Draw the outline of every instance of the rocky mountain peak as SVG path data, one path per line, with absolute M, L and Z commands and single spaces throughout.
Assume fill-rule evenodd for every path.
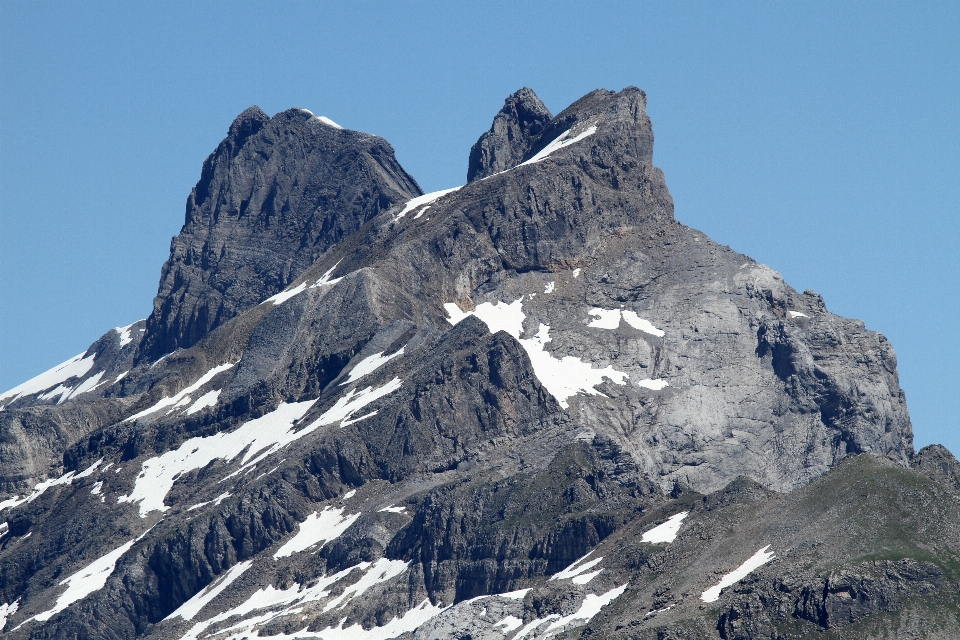
M 470 150 L 467 180 L 471 182 L 484 178 L 517 165 L 523 160 L 532 142 L 537 139 L 542 130 L 552 118 L 551 113 L 531 88 L 524 87 L 507 98 L 502 109 L 496 115 L 489 131 L 485 132 Z
M 904 613 L 896 637 L 957 637 L 955 615 L 933 636 L 916 611 L 959 611 L 960 466 L 947 450 L 931 446 L 914 455 L 910 421 L 892 347 L 884 337 L 829 311 L 819 294 L 793 290 L 778 273 L 676 221 L 663 174 L 653 163 L 653 135 L 642 90 L 592 91 L 553 118 L 529 89 L 512 95 L 478 144 L 473 182 L 423 195 L 381 138 L 345 129 L 302 108 L 268 117 L 255 107 L 242 113 L 206 164 L 163 272 L 153 316 L 109 331 L 85 352 L 0 396 L 0 630 L 15 638 L 362 638 L 546 640 L 553 637 L 668 638 L 815 638 L 884 615 Z
M 227 140 L 231 141 L 235 147 L 242 146 L 243 142 L 252 135 L 256 134 L 260 129 L 269 122 L 270 117 L 257 106 L 255 105 L 246 109 L 234 120 L 229 129 Z
M 140 349 L 141 358 L 154 359 L 179 348 L 189 347 L 219 325 L 286 287 L 331 246 L 386 209 L 422 193 L 415 180 L 396 161 L 392 147 L 378 136 L 347 130 L 304 109 L 290 109 L 270 118 L 257 107 L 250 107 L 234 120 L 226 137 L 204 163 L 200 179 L 187 200 L 185 224 L 171 244 L 170 257 L 163 267 L 159 288 Z

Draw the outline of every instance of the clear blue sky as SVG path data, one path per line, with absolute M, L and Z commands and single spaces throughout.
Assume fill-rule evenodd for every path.
M 148 316 L 170 240 L 183 223 L 185 201 L 202 165 L 238 113 L 254 103 L 270 113 L 302 106 L 350 128 L 376 133 L 391 141 L 401 162 L 427 191 L 458 185 L 465 179 L 469 149 L 511 92 L 531 85 L 555 113 L 592 88 L 644 88 L 656 135 L 655 162 L 664 169 L 680 220 L 778 270 L 797 290 L 818 290 L 832 311 L 863 320 L 892 339 L 919 446 L 938 441 L 960 454 L 960 73 L 960 3 L 478 2 L 466 7 L 447 2 L 98 2 L 32 3 L 0 0 L 0 390 L 4 390 L 82 351 L 106 330 Z

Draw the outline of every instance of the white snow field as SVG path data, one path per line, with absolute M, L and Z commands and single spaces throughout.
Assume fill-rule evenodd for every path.
M 235 565 L 183 604 L 176 610 L 164 619 L 168 620 L 178 616 L 188 621 L 193 619 L 200 610 L 213 600 L 224 590 L 252 566 L 252 561 L 248 560 Z
M 322 426 L 340 422 L 343 426 L 376 414 L 376 411 L 349 421 L 353 414 L 378 399 L 398 389 L 403 382 L 395 377 L 392 381 L 376 389 L 368 387 L 359 391 L 352 389 L 316 420 L 304 428 L 295 431 L 294 423 L 301 419 L 316 401 L 281 403 L 277 409 L 258 418 L 245 423 L 232 432 L 221 432 L 211 436 L 189 438 L 176 449 L 144 461 L 134 487 L 129 495 L 119 497 L 118 502 L 139 503 L 140 516 L 144 517 L 151 512 L 169 510 L 163 501 L 178 477 L 189 471 L 200 468 L 217 459 L 232 461 L 242 453 L 241 466 L 231 476 L 250 468 L 283 447 L 307 435 Z
M 31 493 L 25 496 L 10 498 L 0 502 L 0 511 L 26 503 L 31 502 L 39 497 L 48 489 L 54 486 L 71 484 L 74 480 L 87 477 L 93 474 L 102 461 L 102 457 L 79 474 L 75 471 L 71 471 L 57 478 L 46 480 L 37 484 Z
M 561 571 L 554 574 L 550 579 L 551 581 L 556 580 L 570 579 L 575 584 L 586 584 L 604 570 L 602 569 L 588 573 L 587 572 L 598 564 L 603 560 L 603 555 L 588 562 L 584 562 L 593 552 L 593 550 Z
M 321 123 L 336 129 L 343 129 L 343 127 L 333 121 L 329 118 L 325 116 L 318 116 L 308 109 L 300 108 L 299 110 L 308 114 L 314 118 L 320 121 Z
M 222 390 L 219 389 L 210 391 L 200 397 L 190 405 L 187 411 L 187 415 L 191 415 L 200 411 L 206 408 L 215 406 Z
M 593 125 L 573 138 L 568 138 L 571 131 L 569 129 L 552 141 L 545 147 L 530 159 L 520 164 L 520 166 L 528 165 L 537 163 L 548 157 L 557 150 L 576 143 L 593 134 L 597 131 L 597 126 Z
M 398 213 L 394 219 L 398 220 L 402 218 L 408 213 L 424 205 L 428 205 L 434 202 L 443 196 L 461 189 L 463 185 L 456 187 L 437 191 L 418 196 L 407 201 L 403 209 Z
M 218 374 L 233 367 L 237 363 L 225 363 L 212 368 L 208 371 L 195 382 L 171 397 L 166 397 L 160 400 L 152 406 L 125 419 L 124 422 L 130 422 L 146 416 L 165 408 L 170 407 L 169 413 L 176 408 L 185 406 L 191 402 L 190 394 L 199 389 L 211 380 Z
M 14 614 L 19 609 L 19 599 L 11 603 L 6 603 L 0 604 L 0 632 L 2 632 L 6 624 L 8 617 Z
M 0 402 L 9 399 L 11 403 L 22 397 L 32 395 L 51 388 L 73 377 L 82 378 L 93 368 L 96 352 L 86 357 L 84 352 L 50 369 L 11 389 L 0 394 Z
M 318 288 L 326 285 L 333 286 L 343 279 L 343 277 L 332 279 L 330 277 L 332 273 L 340 263 L 340 260 L 336 264 L 313 283 L 308 285 L 307 280 L 292 288 L 289 288 L 274 295 L 261 302 L 261 305 L 270 302 L 275 306 L 278 306 L 309 288 Z
M 114 571 L 116 563 L 122 555 L 128 551 L 139 537 L 126 543 L 94 561 L 82 569 L 60 582 L 59 585 L 67 585 L 67 589 L 60 595 L 52 608 L 22 622 L 17 628 L 33 620 L 42 622 L 46 621 L 75 602 L 104 587 L 107 579 Z
M 579 393 L 594 395 L 604 395 L 593 387 L 603 382 L 605 378 L 622 386 L 629 377 L 626 373 L 615 370 L 611 365 L 597 370 L 591 364 L 573 356 L 555 357 L 545 350 L 545 345 L 551 340 L 549 336 L 550 326 L 541 322 L 537 335 L 532 338 L 520 339 L 525 315 L 522 309 L 522 297 L 512 302 L 484 303 L 476 306 L 474 311 L 464 312 L 454 303 L 447 303 L 443 306 L 449 316 L 448 320 L 453 326 L 472 314 L 483 321 L 492 333 L 503 330 L 516 339 L 527 353 L 539 381 L 557 400 L 564 409 L 568 408 L 568 398 Z
M 116 327 L 114 330 L 118 333 L 119 339 L 119 347 L 121 348 L 133 342 L 132 333 L 132 327 L 143 320 L 139 320 L 124 327 Z M 139 331 L 143 332 L 144 328 Z
M 776 557 L 773 553 L 766 552 L 770 545 L 767 545 L 752 556 L 736 569 L 722 577 L 718 584 L 708 589 L 701 594 L 701 600 L 705 602 L 713 602 L 719 599 L 722 589 L 732 585 L 741 580 L 754 570 Z
M 618 329 L 621 319 L 637 330 L 659 337 L 663 337 L 665 332 L 659 329 L 647 320 L 640 317 L 634 312 L 630 310 L 622 310 L 618 309 L 608 310 L 600 308 L 594 308 L 589 311 L 588 315 L 597 319 L 590 322 L 588 326 L 596 328 L 607 329 Z
M 303 552 L 315 546 L 322 545 L 339 537 L 359 517 L 360 513 L 344 516 L 342 508 L 338 509 L 326 507 L 321 511 L 312 513 L 300 526 L 296 535 L 282 546 L 273 556 L 276 559 L 290 556 L 295 553 Z
M 382 351 L 367 357 L 360 361 L 349 373 L 348 379 L 340 385 L 343 386 L 347 385 L 374 371 L 396 357 L 403 355 L 405 349 L 402 348 L 392 354 L 384 357 Z
M 329 587 L 356 570 L 364 572 L 358 581 L 346 587 L 343 593 L 333 599 L 325 605 L 324 612 L 343 607 L 375 586 L 389 581 L 401 575 L 408 567 L 408 563 L 382 558 L 375 563 L 363 562 L 343 570 L 331 576 L 323 576 L 313 586 L 306 588 L 296 583 L 287 589 L 279 590 L 271 586 L 256 591 L 243 603 L 202 622 L 196 623 L 180 640 L 197 640 L 203 632 L 213 624 L 225 621 L 236 616 L 242 619 L 217 634 L 221 640 L 249 638 L 322 638 L 326 639 L 345 638 L 381 638 L 385 640 L 416 628 L 446 608 L 430 606 L 429 600 L 408 611 L 404 616 L 396 617 L 383 626 L 364 631 L 359 624 L 343 628 L 346 618 L 342 619 L 339 625 L 316 632 L 303 631 L 288 635 L 267 636 L 258 634 L 257 628 L 282 616 L 300 613 L 306 603 L 322 601 L 330 595 Z M 233 632 L 229 637 L 221 635 Z
M 641 541 L 656 544 L 673 542 L 677 535 L 682 522 L 689 514 L 689 512 L 682 512 L 672 516 L 662 524 L 658 525 L 647 531 L 642 536 Z
M 586 595 L 579 609 L 575 612 L 566 616 L 561 616 L 557 614 L 553 614 L 533 620 L 525 626 L 511 640 L 519 640 L 533 633 L 532 638 L 546 638 L 560 631 L 569 624 L 576 622 L 586 624 L 605 606 L 621 595 L 626 589 L 629 584 L 624 584 L 600 595 L 590 594 Z M 549 622 L 549 626 L 541 630 L 542 626 Z

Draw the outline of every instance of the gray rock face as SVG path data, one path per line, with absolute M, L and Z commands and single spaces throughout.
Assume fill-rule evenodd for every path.
M 11 393 L 0 399 L 0 480 L 0 491 L 12 494 L 23 493 L 52 474 L 58 475 L 63 465 L 63 453 L 77 441 L 97 429 L 111 425 L 124 417 L 123 407 L 103 398 L 123 395 L 123 380 L 132 368 L 138 345 L 144 333 L 145 321 L 141 320 L 128 326 L 110 330 L 74 359 L 81 366 L 66 367 L 65 373 L 51 376 L 46 371 L 47 381 L 30 385 L 23 394 Z
M 943 484 L 960 494 L 960 464 L 950 451 L 941 445 L 929 445 L 919 451 L 911 461 L 911 467 L 928 477 Z
M 937 611 L 950 612 L 957 599 L 960 511 L 951 483 L 956 462 L 937 449 L 913 454 L 911 428 L 891 346 L 882 336 L 829 312 L 818 294 L 792 290 L 776 272 L 676 222 L 662 172 L 653 165 L 653 134 L 641 90 L 593 91 L 552 119 L 529 89 L 516 93 L 475 147 L 467 186 L 413 206 L 418 190 L 378 138 L 337 129 L 297 109 L 269 119 L 256 109 L 244 113 L 207 164 L 164 272 L 154 314 L 121 349 L 116 331 L 99 340 L 88 370 L 64 383 L 73 390 L 103 369 L 110 381 L 58 406 L 45 388 L 9 401 L 0 418 L 15 444 L 41 443 L 3 463 L 11 498 L 0 505 L 0 611 L 13 638 L 190 638 L 355 636 L 433 638 L 543 638 L 572 633 L 608 638 L 809 638 L 923 610 L 915 598 L 938 598 Z M 709 602 L 700 596 L 764 547 L 776 556 Z M 58 609 L 68 582 L 111 558 L 101 573 L 104 583 Z M 670 520 L 678 536 L 645 537 Z
M 397 163 L 392 147 L 379 137 L 331 126 L 303 109 L 292 109 L 269 118 L 258 108 L 253 106 L 235 119 L 226 138 L 204 163 L 201 178 L 187 200 L 185 225 L 171 244 L 171 254 L 162 271 L 160 285 L 141 351 L 142 357 L 153 359 L 179 348 L 189 347 L 217 326 L 286 287 L 331 246 L 392 205 L 422 193 L 417 184 Z
M 552 118 L 550 112 L 531 89 L 525 87 L 507 98 L 501 111 L 497 114 L 489 131 L 483 134 L 471 149 L 468 168 L 467 181 L 472 182 L 514 167 L 524 160 L 531 145 L 539 136 L 543 129 Z

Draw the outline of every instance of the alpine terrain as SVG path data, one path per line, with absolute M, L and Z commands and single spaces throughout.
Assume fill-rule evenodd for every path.
M 108 331 L 83 353 L 0 396 L 0 629 L 10 638 L 115 639 L 532 640 L 546 638 L 663 639 L 960 638 L 960 464 L 940 445 L 916 451 L 893 348 L 883 336 L 830 312 L 819 294 L 792 290 L 777 272 L 677 222 L 663 173 L 653 164 L 653 134 L 643 91 L 592 91 L 556 116 L 526 87 L 511 96 L 469 153 L 466 185 L 425 195 L 385 141 L 295 108 L 270 117 L 255 106 L 240 114 L 203 166 L 147 319 Z

